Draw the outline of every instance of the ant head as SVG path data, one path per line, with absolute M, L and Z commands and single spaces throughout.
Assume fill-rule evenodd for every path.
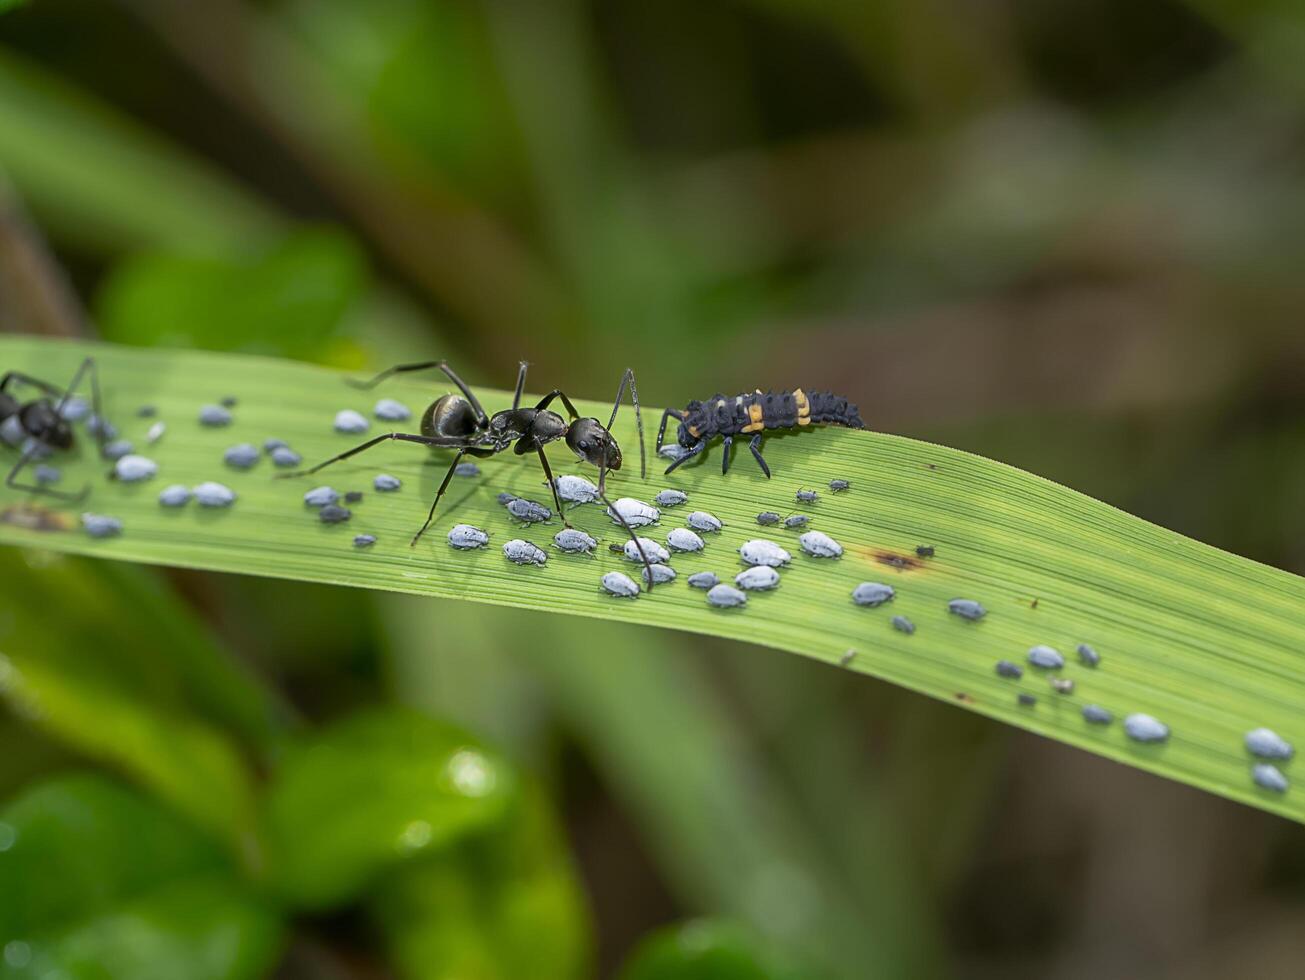
M 73 447 L 73 433 L 70 423 L 61 417 L 53 406 L 46 400 L 42 399 L 28 404 L 21 411 L 20 420 L 25 431 L 51 448 L 65 450 Z
M 593 465 L 601 467 L 605 464 L 608 469 L 617 470 L 621 469 L 622 459 L 620 448 L 613 436 L 595 418 L 582 418 L 571 423 L 567 431 L 566 440 L 569 447 L 582 459 Z

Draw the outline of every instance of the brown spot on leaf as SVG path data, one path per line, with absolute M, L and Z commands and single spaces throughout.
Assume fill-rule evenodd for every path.
M 885 549 L 878 549 L 873 552 L 874 560 L 902 571 L 910 571 L 921 567 L 921 562 L 914 556 L 900 553 Z
M 0 522 L 35 531 L 68 531 L 71 527 L 71 521 L 68 515 L 36 505 L 13 505 L 0 512 Z
M 963 692 L 957 692 L 953 695 L 955 699 L 963 703 L 969 704 L 973 704 L 977 703 L 975 698 L 970 694 Z

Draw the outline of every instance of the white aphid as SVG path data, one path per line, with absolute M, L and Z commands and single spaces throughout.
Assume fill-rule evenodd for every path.
M 714 572 L 708 571 L 702 571 L 693 574 L 687 579 L 688 583 L 691 587 L 708 590 L 719 584 L 719 578 Z
M 851 594 L 854 603 L 863 606 L 876 607 L 894 598 L 896 592 L 892 587 L 885 584 L 870 582 L 862 582 L 855 587 Z
M 558 495 L 561 500 L 568 502 L 580 504 L 591 503 L 598 499 L 598 487 L 587 479 L 578 475 L 564 475 L 557 478 L 555 482 Z
M 174 484 L 163 489 L 158 496 L 159 504 L 166 507 L 177 507 L 184 506 L 190 499 L 192 494 L 188 487 L 178 484 Z
M 706 597 L 709 604 L 723 608 L 738 607 L 746 604 L 747 600 L 746 594 L 735 587 L 722 583 L 711 588 L 708 592 Z
M 651 562 L 665 562 L 670 560 L 670 555 L 666 548 L 653 539 L 640 536 L 637 541 L 647 559 Z M 623 547 L 624 555 L 629 561 L 640 562 L 644 561 L 634 540 L 627 540 Z
M 775 567 L 787 564 L 791 559 L 790 553 L 774 542 L 764 539 L 754 539 L 744 543 L 739 549 L 739 553 L 746 564 L 753 565 L 762 565 Z
M 146 439 L 149 444 L 154 444 L 163 436 L 166 430 L 165 422 L 157 421 L 150 426 L 147 432 Z
M 986 615 L 986 610 L 981 604 L 974 600 L 958 598 L 949 601 L 948 606 L 949 612 L 968 620 L 976 621 Z
M 471 550 L 483 547 L 489 542 L 489 533 L 475 526 L 463 523 L 454 525 L 447 534 L 448 543 L 457 550 Z
M 671 531 L 667 537 L 667 545 L 673 550 L 679 552 L 694 552 L 703 550 L 705 544 L 701 537 L 693 531 L 686 528 L 678 528 Z
M 72 396 L 63 403 L 60 414 L 63 419 L 70 422 L 80 421 L 90 413 L 90 406 L 86 399 L 79 396 Z
M 719 532 L 723 526 L 722 522 L 711 513 L 700 511 L 694 511 L 687 516 L 686 523 L 692 528 L 697 531 L 706 533 Z
M 153 460 L 143 456 L 132 454 L 121 456 L 115 463 L 114 474 L 117 479 L 123 482 L 137 482 L 149 479 L 156 475 L 158 469 L 157 465 Z
M 283 445 L 273 447 L 270 451 L 271 457 L 275 466 L 280 467 L 285 467 L 298 466 L 302 461 L 302 456 L 288 446 Z
M 15 413 L 4 419 L 0 424 L 0 436 L 10 447 L 16 447 L 22 444 L 27 435 L 22 425 L 19 415 Z
M 1036 667 L 1047 669 L 1058 669 L 1064 667 L 1064 659 L 1062 654 L 1050 646 L 1042 645 L 1035 645 L 1028 650 L 1027 657 L 1029 663 Z
M 751 591 L 756 590 L 770 590 L 776 588 L 780 581 L 780 575 L 774 568 L 766 565 L 759 565 L 747 569 L 735 576 L 735 584 L 740 588 Z
M 123 526 L 121 520 L 111 516 L 88 513 L 82 513 L 81 518 L 83 527 L 87 534 L 93 537 L 100 538 L 116 536 L 122 532 Z
M 554 535 L 554 543 L 560 550 L 570 553 L 592 553 L 597 545 L 597 541 L 587 533 L 577 528 L 564 528 Z
M 1245 736 L 1245 747 L 1253 754 L 1262 758 L 1270 759 L 1285 760 L 1292 758 L 1294 751 L 1292 745 L 1276 733 L 1268 728 L 1261 727 L 1248 732 Z
M 357 434 L 365 432 L 369 429 L 370 423 L 363 415 L 351 409 L 345 409 L 338 412 L 334 419 L 334 431 L 345 434 Z
M 402 485 L 400 479 L 389 474 L 378 474 L 373 481 L 373 485 L 376 490 L 380 492 L 388 492 L 398 490 Z
M 669 443 L 662 446 L 658 453 L 660 457 L 673 461 L 677 461 L 686 455 L 690 451 L 676 443 Z
M 201 407 L 198 414 L 198 419 L 201 425 L 213 427 L 226 426 L 232 422 L 232 413 L 223 406 L 209 404 Z
M 684 504 L 688 499 L 688 495 L 682 491 L 675 489 L 665 489 L 658 492 L 653 501 L 660 507 L 674 507 Z
M 250 443 L 240 443 L 232 446 L 225 450 L 223 458 L 226 464 L 240 469 L 249 469 L 257 463 L 260 457 L 260 453 L 257 447 Z
M 613 571 L 602 576 L 601 583 L 603 590 L 615 596 L 633 598 L 637 597 L 641 591 L 639 585 L 632 579 L 624 573 Z
M 199 504 L 206 507 L 226 507 L 233 503 L 236 498 L 235 492 L 225 485 L 212 481 L 205 481 L 192 488 L 193 495 Z
M 514 517 L 528 523 L 536 523 L 550 520 L 553 516 L 551 510 L 540 503 L 523 498 L 514 498 L 506 504 L 507 511 Z
M 545 564 L 547 560 L 547 553 L 530 542 L 520 539 L 512 539 L 504 544 L 503 549 L 504 556 L 509 560 L 518 564 Z
M 1170 728 L 1148 714 L 1135 713 L 1126 717 L 1124 721 L 1124 729 L 1129 737 L 1139 742 L 1162 742 L 1168 740 Z
M 126 439 L 116 439 L 107 443 L 103 448 L 102 453 L 104 457 L 115 461 L 134 452 L 133 442 Z M 32 458 L 44 458 L 48 453 L 47 447 L 41 446 L 42 451 L 39 455 L 32 453 L 25 442 L 23 451 Z
M 674 569 L 668 565 L 661 563 L 655 563 L 644 567 L 641 571 L 642 576 L 646 582 L 649 578 L 649 573 L 651 570 L 651 580 L 653 585 L 661 584 L 674 580 L 677 574 Z
M 305 493 L 303 498 L 306 505 L 313 507 L 320 507 L 337 502 L 339 496 L 338 491 L 331 487 L 323 485 L 311 489 Z
M 660 517 L 660 511 L 655 507 L 643 501 L 633 498 L 623 497 L 614 501 L 611 508 L 606 511 L 615 523 L 619 523 L 613 510 L 631 527 L 642 527 L 657 522 Z
M 376 418 L 387 421 L 403 421 L 411 418 L 411 412 L 407 406 L 402 403 L 390 398 L 383 398 L 375 404 L 373 411 Z
M 811 531 L 800 535 L 799 542 L 802 550 L 813 557 L 824 558 L 834 558 L 839 557 L 844 553 L 841 545 L 829 536 L 819 531 Z
M 1262 788 L 1281 793 L 1285 792 L 1289 787 L 1288 781 L 1284 774 L 1274 765 L 1266 763 L 1261 763 L 1253 766 L 1252 777 L 1255 783 Z

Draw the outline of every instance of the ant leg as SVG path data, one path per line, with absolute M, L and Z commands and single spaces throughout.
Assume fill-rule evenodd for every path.
M 557 485 L 542 446 L 536 443 L 536 449 L 549 486 L 553 496 L 558 515 L 562 517 L 565 527 L 569 528 L 572 526 L 563 509 L 558 492 Z
M 632 368 L 627 368 L 620 382 L 607 428 L 610 433 L 612 428 L 628 382 L 636 415 L 636 425 L 640 442 L 641 464 L 641 479 L 646 480 L 647 476 L 646 463 L 646 454 L 643 425 L 634 374 Z
M 83 376 L 89 371 L 91 379 L 92 399 L 92 411 L 99 424 L 95 425 L 95 434 L 101 457 L 103 457 L 106 439 L 104 419 L 98 381 L 98 372 L 94 358 L 87 356 L 79 365 L 57 405 L 55 411 L 61 418 L 65 407 L 80 384 Z
M 61 500 L 71 502 L 79 502 L 86 497 L 90 489 L 89 482 L 77 493 L 69 493 L 55 490 L 36 484 L 26 484 L 18 482 L 16 478 L 19 472 L 30 462 L 36 459 L 35 446 L 22 453 L 19 459 L 10 470 L 5 480 L 5 485 L 13 489 L 41 494 Z
M 468 448 L 464 440 L 447 437 L 433 437 L 394 432 L 376 437 L 334 457 L 328 459 L 308 469 L 288 473 L 276 474 L 274 478 L 291 478 L 313 474 L 327 466 L 349 458 L 388 440 L 406 441 L 434 447 L 449 448 Z
M 634 543 L 644 567 L 646 574 L 647 590 L 650 594 L 654 586 L 654 578 L 649 560 L 634 530 L 606 496 L 605 489 L 605 478 L 607 470 L 606 452 L 604 454 L 603 466 L 600 465 L 598 492 L 608 512 L 624 529 Z
M 4 392 L 11 381 L 17 381 L 37 388 L 50 397 L 55 398 L 61 397 L 62 393 L 59 389 L 48 383 L 19 371 L 8 371 L 0 380 L 0 393 Z
M 524 388 L 529 362 L 521 361 L 519 363 L 518 376 L 516 384 L 512 406 L 513 411 L 518 409 Z
M 495 454 L 493 450 L 487 448 L 471 447 L 464 446 L 460 450 L 448 469 L 433 501 L 425 521 L 410 543 L 410 547 L 414 547 L 433 521 L 433 517 L 439 502 L 449 485 L 459 463 L 465 455 L 471 455 L 480 458 L 489 458 Z
M 762 433 L 758 432 L 753 437 L 749 445 L 751 451 L 758 464 L 767 478 L 771 478 L 771 472 L 761 453 Z
M 396 365 L 382 371 L 370 379 L 364 380 L 346 378 L 346 383 L 356 388 L 367 390 L 395 374 L 424 370 L 434 368 L 439 370 L 449 378 L 471 405 L 481 426 L 486 425 L 488 417 L 480 403 L 469 387 L 448 365 L 446 361 L 440 360 Z
M 538 410 L 543 410 L 547 408 L 555 398 L 560 398 L 573 421 L 579 418 L 578 412 L 567 396 L 559 389 L 555 389 L 539 401 L 535 407 Z
M 685 413 L 670 408 L 664 410 L 660 425 L 655 448 L 659 453 L 664 444 L 664 438 L 668 420 L 674 418 L 678 421 L 683 422 L 685 417 Z
M 722 476 L 727 475 L 731 460 L 731 454 L 733 435 L 726 435 L 723 439 Z
M 669 474 L 683 464 L 701 454 L 704 450 L 706 446 L 706 440 L 700 440 L 683 455 L 671 463 L 664 472 L 664 474 Z

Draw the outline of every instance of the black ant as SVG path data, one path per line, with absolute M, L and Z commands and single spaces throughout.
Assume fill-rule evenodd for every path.
M 436 509 L 464 455 L 487 459 L 511 448 L 517 456 L 536 452 L 553 496 L 557 513 L 570 528 L 544 446 L 563 438 L 578 458 L 599 468 L 598 493 L 611 514 L 634 540 L 646 567 L 650 565 L 633 530 L 605 496 L 606 472 L 620 469 L 623 461 L 620 447 L 610 431 L 628 385 L 634 406 L 640 441 L 641 474 L 646 480 L 646 460 L 641 413 L 632 369 L 627 369 L 621 380 L 607 427 L 594 418 L 581 418 L 567 395 L 555 388 L 532 408 L 520 406 L 529 364 L 520 363 L 512 407 L 488 416 L 473 392 L 443 360 L 392 366 L 366 381 L 348 380 L 354 387 L 369 389 L 395 374 L 435 368 L 443 372 L 462 394 L 444 394 L 428 406 L 420 421 L 420 434 L 393 432 L 380 435 L 311 468 L 279 476 L 296 477 L 311 474 L 391 439 L 459 450 L 440 485 L 426 520 L 410 542 L 414 547 L 433 520 Z M 547 406 L 559 398 L 570 416 L 570 423 Z
M 75 444 L 72 425 L 64 416 L 65 407 L 85 374 L 90 373 L 96 436 L 100 451 L 103 456 L 105 438 L 97 371 L 93 358 L 87 357 L 81 363 L 64 392 L 46 382 L 19 371 L 9 371 L 0 378 L 0 424 L 8 424 L 12 418 L 23 435 L 30 437 L 30 444 L 23 446 L 19 459 L 9 471 L 4 484 L 11 488 L 41 494 L 76 503 L 85 498 L 91 487 L 88 482 L 79 493 L 67 493 L 36 484 L 22 484 L 17 481 L 17 475 L 27 464 L 44 456 L 43 450 L 71 450 Z M 42 397 L 23 403 L 7 390 L 12 381 L 23 383 L 44 392 Z

